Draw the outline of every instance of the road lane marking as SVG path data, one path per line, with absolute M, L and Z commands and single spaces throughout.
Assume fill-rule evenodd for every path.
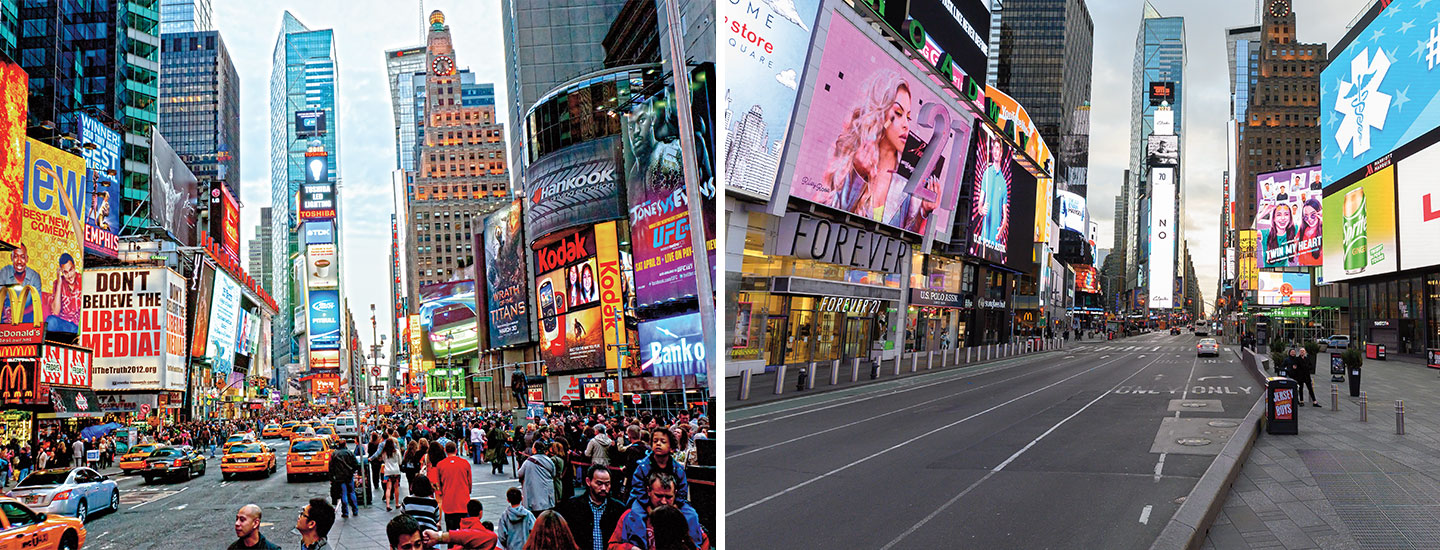
M 1045 390 L 1051 388 L 1097 369 L 1110 363 L 1106 362 L 1047 385 L 951 423 L 929 431 L 862 458 L 756 501 L 739 508 L 726 512 L 726 518 L 734 515 L 787 494 L 897 449 L 949 428 L 953 427 Z
M 148 501 L 134 506 L 129 509 L 132 511 L 137 509 L 150 503 L 165 499 L 183 492 L 189 488 L 189 486 L 182 488 L 178 491 L 172 492 L 174 493 L 165 494 L 153 500 Z
M 182 510 L 188 507 L 188 503 L 184 504 L 182 504 L 172 508 L 172 510 Z
M 1150 351 L 1155 352 L 1156 352 L 1160 351 L 1161 347 L 1162 346 L 1156 346 Z
M 1104 392 L 1072 414 L 1054 425 L 1021 449 L 1013 454 L 1008 458 L 970 486 L 960 494 L 948 501 L 884 546 L 881 550 L 888 550 L 927 523 L 966 494 L 995 474 L 1001 471 L 1014 460 L 1030 449 L 1042 439 L 1070 420 L 1077 416 L 1130 379 L 1136 376 L 1154 364 L 1159 359 L 1157 358 L 1123 379 L 1108 391 Z
M 1228 375 L 1215 375 L 1211 376 L 1207 376 L 1201 377 L 1196 379 L 1196 381 L 1203 381 L 1211 379 L 1230 379 L 1235 377 Z
M 1157 482 L 1161 479 L 1164 463 L 1167 454 L 1162 452 L 1156 465 L 1154 471 L 1154 481 Z
M 1194 377 L 1194 372 L 1195 368 L 1198 363 L 1198 355 L 1193 363 L 1192 361 L 1192 367 L 1186 381 L 1184 389 L 1182 393 L 1182 400 L 1187 399 L 1191 381 Z M 1181 411 L 1175 411 L 1175 418 L 1180 418 Z
M 1148 525 L 1148 521 L 1153 507 L 1153 505 L 1146 505 L 1142 510 L 1139 520 L 1140 523 Z

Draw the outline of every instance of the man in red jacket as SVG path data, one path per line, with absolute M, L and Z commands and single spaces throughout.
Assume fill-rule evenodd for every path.
M 439 483 L 437 491 L 447 530 L 455 530 L 460 528 L 460 521 L 468 514 L 468 504 L 471 499 L 471 466 L 469 462 L 457 456 L 457 446 L 453 440 L 445 443 L 447 457 L 435 466 Z

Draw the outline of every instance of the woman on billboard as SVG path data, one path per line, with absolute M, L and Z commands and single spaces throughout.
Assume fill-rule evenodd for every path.
M 1283 246 L 1294 241 L 1297 234 L 1297 230 L 1294 224 L 1292 206 L 1284 201 L 1276 204 L 1271 216 L 1271 227 L 1264 239 L 1266 257 L 1264 262 L 1265 266 L 1282 266 L 1287 264 L 1283 255 L 1272 260 L 1269 252 L 1279 250 Z
M 909 133 L 912 97 L 909 85 L 901 75 L 892 71 L 881 71 L 871 76 L 864 87 L 864 92 L 843 126 L 841 134 L 837 136 L 823 181 L 825 188 L 818 190 L 815 198 L 817 202 L 877 221 L 888 221 L 886 215 L 910 210 L 904 192 L 906 181 L 896 173 Z
M 1319 265 L 1322 252 L 1321 242 L 1323 231 L 1320 199 L 1313 196 L 1302 205 L 1302 223 L 1299 238 L 1302 243 L 1315 243 L 1309 252 L 1312 260 L 1309 264 Z

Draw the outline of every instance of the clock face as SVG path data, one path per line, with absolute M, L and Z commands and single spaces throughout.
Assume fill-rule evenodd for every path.
M 1270 4 L 1270 14 L 1275 17 L 1286 17 L 1290 12 L 1290 6 L 1288 0 L 1273 0 Z
M 447 76 L 453 74 L 454 70 L 454 65 L 452 60 L 447 56 L 442 55 L 434 58 L 432 65 L 432 70 L 435 75 L 442 76 Z

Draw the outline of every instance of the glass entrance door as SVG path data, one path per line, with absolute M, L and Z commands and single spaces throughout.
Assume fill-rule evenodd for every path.
M 871 319 L 851 317 L 847 319 L 845 326 L 843 348 L 843 360 L 847 362 L 856 357 L 867 357 L 870 343 Z
M 774 366 L 783 365 L 786 342 L 788 338 L 786 333 L 787 317 L 767 317 L 766 322 L 765 362 L 767 366 Z

